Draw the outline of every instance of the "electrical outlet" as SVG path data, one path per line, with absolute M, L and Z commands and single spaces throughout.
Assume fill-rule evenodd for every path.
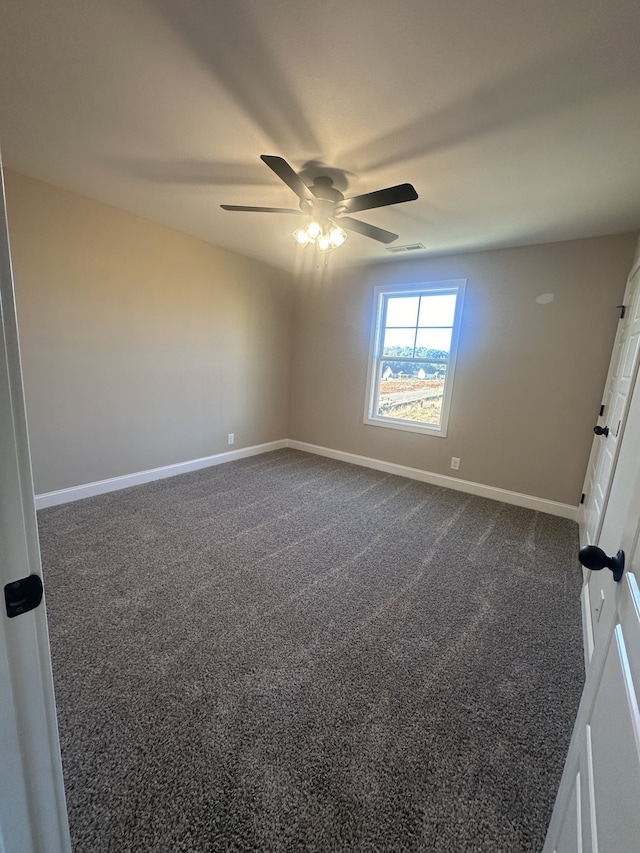
M 233 445 L 235 440 L 234 433 L 229 433 L 228 436 L 228 443 L 229 445 Z
M 451 469 L 455 470 L 459 470 L 460 466 L 460 458 L 456 457 L 452 457 L 451 460 Z

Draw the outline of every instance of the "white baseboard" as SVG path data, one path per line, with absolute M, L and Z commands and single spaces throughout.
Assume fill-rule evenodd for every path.
M 289 442 L 285 439 L 266 443 L 152 469 L 41 494 L 35 496 L 35 509 L 41 509 L 127 488 L 156 480 L 175 476 L 197 470 L 287 447 Z
M 578 519 L 578 508 L 570 505 L 414 468 L 373 458 L 288 439 L 275 441 L 170 465 L 36 495 L 35 500 L 36 509 L 41 509 L 94 496 L 236 460 L 288 447 L 310 453 L 460 491 L 574 520 Z
M 359 455 L 292 440 L 286 442 L 288 447 L 358 465 L 452 489 L 565 518 L 576 521 L 579 507 L 473 482 Z

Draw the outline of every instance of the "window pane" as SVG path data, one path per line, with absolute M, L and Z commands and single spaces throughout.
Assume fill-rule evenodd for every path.
M 415 329 L 386 329 L 384 337 L 383 352 L 386 355 L 403 355 L 409 357 L 413 357 L 413 352 L 415 340 Z
M 365 411 L 365 423 L 434 435 L 446 436 L 458 335 L 456 306 L 461 307 L 466 282 L 455 280 L 416 285 L 393 285 L 375 288 L 377 311 L 375 335 L 376 347 L 370 354 L 369 388 Z
M 453 326 L 456 298 L 455 294 L 424 296 L 421 301 L 418 324 L 420 326 Z
M 452 328 L 439 328 L 435 329 L 418 329 L 416 343 L 416 356 L 422 355 L 434 358 L 438 357 L 435 353 L 431 352 L 420 353 L 420 349 L 431 350 L 437 350 L 449 353 L 451 344 Z
M 433 364 L 418 365 L 395 359 L 384 359 L 381 363 L 381 375 L 376 413 L 380 417 L 439 426 L 441 416 L 445 379 L 445 370 L 443 365 Z
M 417 326 L 419 299 L 418 295 L 410 297 L 392 297 L 387 300 L 386 326 Z

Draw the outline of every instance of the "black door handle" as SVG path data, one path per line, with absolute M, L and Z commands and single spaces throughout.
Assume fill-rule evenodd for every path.
M 613 573 L 614 581 L 619 582 L 623 574 L 625 562 L 625 556 L 624 551 L 619 550 L 615 556 L 610 557 L 599 547 L 592 545 L 587 545 L 579 549 L 579 560 L 582 565 L 591 570 L 600 570 L 606 567 L 610 569 Z
M 605 428 L 599 426 L 595 426 L 594 429 L 594 433 L 599 436 L 604 435 L 606 438 L 609 434 L 609 430 L 608 426 L 603 427 Z
M 36 608 L 41 602 L 43 595 L 43 585 L 40 577 L 35 573 L 16 581 L 11 582 L 5 585 L 4 590 L 5 601 L 7 616 L 11 618 Z

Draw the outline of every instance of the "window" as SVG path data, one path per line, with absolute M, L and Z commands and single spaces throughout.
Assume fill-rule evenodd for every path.
M 376 289 L 376 316 L 371 350 L 365 423 L 445 437 L 454 375 L 455 360 L 465 280 L 414 285 L 381 287 Z

